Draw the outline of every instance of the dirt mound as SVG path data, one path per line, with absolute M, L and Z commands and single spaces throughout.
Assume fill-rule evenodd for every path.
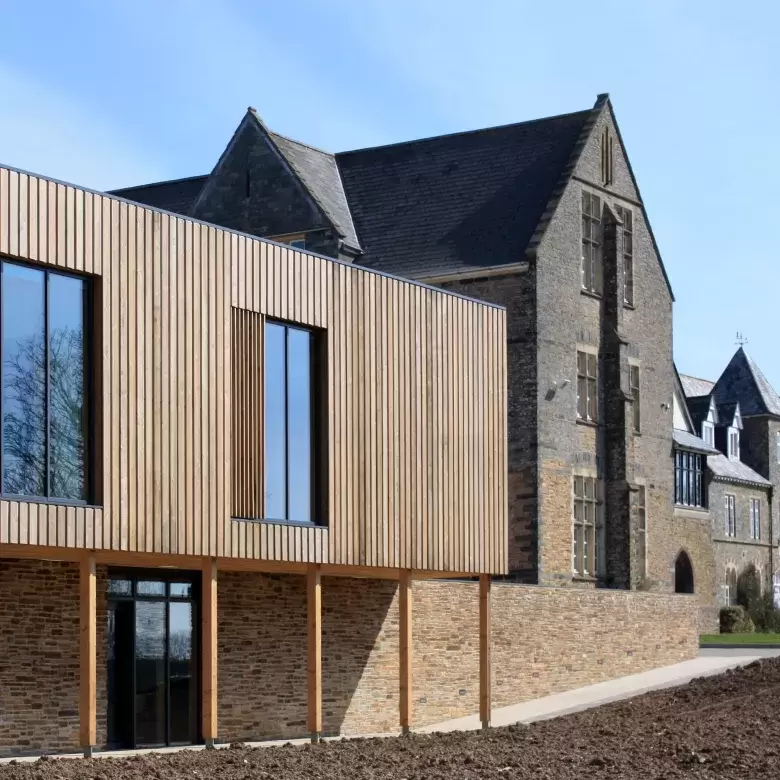
M 666 780 L 670 778 L 732 778 L 736 780 L 780 777 L 780 721 L 777 716 L 780 687 L 780 659 L 771 659 L 716 676 L 694 680 L 688 685 L 534 725 L 495 729 L 484 735 L 476 733 L 420 735 L 394 739 L 361 739 L 307 746 L 251 749 L 238 744 L 222 750 L 135 757 L 127 759 L 55 760 L 0 766 L 0 780 L 185 780 L 299 780 L 483 780 L 575 780 L 589 779 L 632 780 Z

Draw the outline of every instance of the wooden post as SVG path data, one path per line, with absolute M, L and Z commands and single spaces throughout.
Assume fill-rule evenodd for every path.
M 307 628 L 308 650 L 308 728 L 312 742 L 319 742 L 322 734 L 322 664 L 321 641 L 321 577 L 318 565 L 311 565 L 307 573 Z
M 203 566 L 202 577 L 201 611 L 202 617 L 202 707 L 202 735 L 207 748 L 213 748 L 218 734 L 218 668 L 217 645 L 217 564 L 215 559 L 206 559 Z
M 479 580 L 479 608 L 480 668 L 480 717 L 482 728 L 487 730 L 490 726 L 491 716 L 491 608 L 490 604 L 491 584 L 491 577 L 487 574 L 481 574 Z
M 96 571 L 94 554 L 90 553 L 80 560 L 80 744 L 83 749 L 85 757 L 91 757 L 93 749 L 97 742 L 96 709 Z
M 407 735 L 410 731 L 412 722 L 412 694 L 413 690 L 412 659 L 412 627 L 413 599 L 411 575 L 409 571 L 402 571 L 399 580 L 399 602 L 400 618 L 399 622 L 400 678 L 399 704 L 400 710 L 400 722 L 402 733 Z

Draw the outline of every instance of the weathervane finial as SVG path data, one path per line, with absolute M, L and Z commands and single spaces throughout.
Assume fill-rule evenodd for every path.
M 742 332 L 737 331 L 736 338 L 736 342 L 735 342 L 737 346 L 742 347 L 749 342 Z

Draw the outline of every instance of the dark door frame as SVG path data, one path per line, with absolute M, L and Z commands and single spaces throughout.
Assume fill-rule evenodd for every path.
M 132 744 L 129 749 L 180 746 L 202 742 L 201 693 L 202 678 L 201 667 L 201 626 L 200 613 L 201 573 L 197 571 L 111 567 L 108 572 L 107 602 L 118 601 L 133 603 L 133 639 L 132 654 L 133 658 L 132 681 L 133 702 L 132 709 Z M 139 745 L 137 738 L 136 685 L 136 664 L 135 605 L 138 601 L 155 602 L 163 601 L 166 605 L 165 634 L 166 660 L 165 743 Z M 193 742 L 170 742 L 171 730 L 170 682 L 170 603 L 189 603 L 192 608 L 192 663 L 195 676 L 195 738 Z M 138 581 L 165 582 L 165 595 L 141 594 L 137 592 Z M 191 584 L 191 593 L 189 597 L 170 596 L 170 585 L 177 582 Z M 111 592 L 111 580 L 128 582 L 130 586 L 129 593 Z M 107 695 L 107 709 L 112 705 Z

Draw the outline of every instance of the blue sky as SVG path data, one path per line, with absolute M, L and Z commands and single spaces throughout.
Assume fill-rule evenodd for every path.
M 3 37 L 0 59 L 0 161 L 99 189 L 208 172 L 249 104 L 276 130 L 334 151 L 516 121 L 591 107 L 597 93 L 609 91 L 675 293 L 675 355 L 679 370 L 715 379 L 733 353 L 736 330 L 746 333 L 747 348 L 780 390 L 780 358 L 773 316 L 780 296 L 780 257 L 774 232 L 780 210 L 780 146 L 777 141 L 780 118 L 780 48 L 776 43 L 780 5 L 772 1 L 668 0 L 532 3 L 521 0 L 261 0 L 162 0 L 45 2 L 0 0 Z

